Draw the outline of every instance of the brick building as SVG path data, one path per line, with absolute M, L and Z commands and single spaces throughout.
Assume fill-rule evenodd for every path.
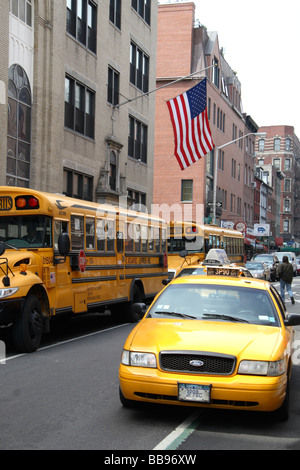
M 260 128 L 258 132 L 265 132 L 267 137 L 258 139 L 256 145 L 256 162 L 257 166 L 263 169 L 268 178 L 271 177 L 271 172 L 270 167 L 276 168 L 277 173 L 281 174 L 280 189 L 281 196 L 275 211 L 280 215 L 280 219 L 277 224 L 278 229 L 275 236 L 281 236 L 284 242 L 291 242 L 292 240 L 300 242 L 300 209 L 299 205 L 300 201 L 300 142 L 294 131 L 294 126 L 280 125 L 282 126 L 265 126 Z
M 207 105 L 211 131 L 215 146 L 219 147 L 235 139 L 234 143 L 219 150 L 216 187 L 217 198 L 216 221 L 218 225 L 234 226 L 236 222 L 243 221 L 249 226 L 253 226 L 254 199 L 253 194 L 255 136 L 246 134 L 257 132 L 258 127 L 252 118 L 242 112 L 241 85 L 236 74 L 227 62 L 219 45 L 217 32 L 209 32 L 199 22 L 195 22 L 195 6 L 193 2 L 160 4 L 158 8 L 157 77 L 157 87 L 169 84 L 174 80 L 198 71 L 203 71 L 188 78 L 160 89 L 156 94 L 154 193 L 154 203 L 161 207 L 163 216 L 172 220 L 180 217 L 184 220 L 211 221 L 214 183 L 214 166 L 216 155 L 216 149 L 182 172 L 174 156 L 174 137 L 166 101 L 182 93 L 198 83 L 203 77 L 207 77 Z
M 157 3 L 153 1 L 81 0 L 54 1 L 42 0 L 15 0 L 0 2 L 0 27 L 1 33 L 0 70 L 0 157 L 1 164 L 0 184 L 28 186 L 36 189 L 54 192 L 60 192 L 77 197 L 115 203 L 119 203 L 119 196 L 129 197 L 129 201 L 151 206 L 152 198 L 154 139 L 155 95 L 150 95 L 131 101 L 155 87 L 157 14 Z M 112 106 L 121 104 L 117 109 Z

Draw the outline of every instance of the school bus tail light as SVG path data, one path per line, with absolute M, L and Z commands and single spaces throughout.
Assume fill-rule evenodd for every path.
M 15 200 L 16 209 L 19 210 L 38 209 L 39 209 L 39 201 L 35 196 L 29 195 L 30 196 L 25 195 L 27 196 L 18 196 Z

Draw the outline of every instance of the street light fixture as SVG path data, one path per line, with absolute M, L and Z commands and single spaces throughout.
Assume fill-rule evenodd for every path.
M 219 150 L 229 145 L 245 138 L 251 135 L 254 135 L 258 137 L 264 137 L 266 136 L 266 132 L 256 133 L 252 132 L 235 139 L 220 146 L 216 147 L 215 146 L 216 153 L 214 165 L 214 171 L 213 192 L 213 224 L 216 225 L 216 220 L 217 190 L 217 178 L 218 164 L 218 160 Z

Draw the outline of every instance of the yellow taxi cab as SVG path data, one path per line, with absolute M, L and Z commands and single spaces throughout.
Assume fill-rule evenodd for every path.
M 185 255 L 186 253 L 184 250 L 180 256 L 185 258 L 186 265 L 185 267 L 184 262 L 182 265 L 173 276 L 163 280 L 162 282 L 165 286 L 174 279 L 179 277 L 186 276 L 202 275 L 206 275 L 207 271 L 207 266 L 218 266 L 227 267 L 230 269 L 235 267 L 239 267 L 239 275 L 247 277 L 253 277 L 250 271 L 244 266 L 239 266 L 235 264 L 230 262 L 224 249 L 211 249 L 203 262 L 191 263 L 190 262 Z
M 300 315 L 288 314 L 277 290 L 268 282 L 240 275 L 240 267 L 207 267 L 207 275 L 178 277 L 165 287 L 157 296 L 146 312 L 146 304 L 135 304 L 136 311 L 144 317 L 129 335 L 125 343 L 119 369 L 120 397 L 122 403 L 125 407 L 137 401 L 165 404 L 275 412 L 282 421 L 288 419 L 289 399 L 289 381 L 292 365 L 293 325 L 300 325 Z

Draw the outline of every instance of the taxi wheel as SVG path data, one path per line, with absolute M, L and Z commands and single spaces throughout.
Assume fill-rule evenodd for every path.
M 29 295 L 26 299 L 21 313 L 16 323 L 14 324 L 13 333 L 14 344 L 18 351 L 27 353 L 34 352 L 39 347 L 43 332 L 43 321 L 40 303 L 38 299 L 33 295 Z

